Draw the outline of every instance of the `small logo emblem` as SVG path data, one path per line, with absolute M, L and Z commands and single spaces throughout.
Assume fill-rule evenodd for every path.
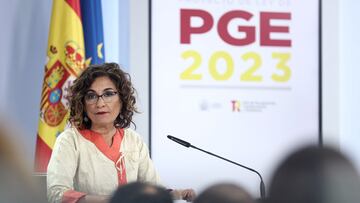
M 231 100 L 232 110 L 232 112 L 240 112 L 240 101 L 238 100 Z

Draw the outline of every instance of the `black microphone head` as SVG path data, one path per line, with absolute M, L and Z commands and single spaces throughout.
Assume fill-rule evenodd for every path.
M 265 200 L 266 195 L 265 194 L 265 185 L 261 177 L 260 188 L 260 193 L 261 199 Z
M 190 143 L 175 137 L 170 135 L 167 135 L 167 139 L 168 138 L 173 141 L 182 145 L 189 148 L 190 146 L 191 148 L 191 144 Z

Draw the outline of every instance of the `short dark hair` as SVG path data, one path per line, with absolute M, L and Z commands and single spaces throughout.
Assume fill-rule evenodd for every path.
M 164 188 L 148 183 L 138 182 L 134 182 L 119 187 L 114 194 L 110 201 L 110 203 L 172 203 L 173 201 L 171 196 L 169 192 Z
M 209 187 L 199 194 L 199 195 L 194 201 L 194 203 L 253 203 L 255 202 L 248 192 L 246 190 L 239 186 L 235 184 L 229 183 L 220 183 Z
M 125 128 L 129 127 L 131 123 L 133 123 L 132 118 L 133 114 L 138 112 L 135 105 L 136 101 L 135 93 L 136 91 L 132 85 L 130 75 L 122 70 L 117 63 L 106 63 L 98 65 L 92 65 L 85 69 L 80 75 L 74 82 L 70 89 L 69 101 L 70 109 L 70 115 L 69 120 L 72 125 L 80 129 L 87 129 L 91 128 L 91 120 L 84 120 L 85 114 L 86 116 L 85 109 L 84 97 L 85 95 L 96 78 L 101 77 L 108 77 L 114 84 L 116 86 L 119 97 L 122 103 L 122 107 L 120 113 L 117 117 L 114 122 L 114 126 L 120 128 Z
M 270 203 L 326 203 L 339 202 L 356 203 L 360 202 L 360 181 L 359 176 L 355 168 L 347 158 L 337 150 L 327 147 L 311 146 L 307 146 L 296 151 L 288 156 L 280 165 L 275 172 L 270 185 L 269 198 Z

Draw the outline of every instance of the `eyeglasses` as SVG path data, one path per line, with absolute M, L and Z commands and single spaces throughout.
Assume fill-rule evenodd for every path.
M 102 98 L 105 103 L 109 103 L 115 100 L 115 95 L 118 93 L 115 91 L 105 91 L 103 94 L 99 95 L 93 92 L 90 92 L 86 94 L 84 98 L 86 103 L 89 104 L 94 104 L 98 102 L 99 98 Z

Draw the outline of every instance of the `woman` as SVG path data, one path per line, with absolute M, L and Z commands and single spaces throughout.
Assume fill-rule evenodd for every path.
M 161 184 L 149 155 L 147 147 L 136 132 L 128 128 L 132 122 L 132 115 L 136 112 L 134 91 L 128 74 L 122 71 L 116 63 L 106 63 L 106 64 L 90 66 L 74 82 L 70 90 L 70 118 L 71 128 L 67 129 L 57 138 L 47 170 L 48 192 L 48 198 L 50 202 L 108 202 L 111 195 L 118 186 L 129 182 L 140 181 Z M 184 199 L 190 201 L 195 197 L 194 190 L 175 190 L 171 192 L 175 199 Z

